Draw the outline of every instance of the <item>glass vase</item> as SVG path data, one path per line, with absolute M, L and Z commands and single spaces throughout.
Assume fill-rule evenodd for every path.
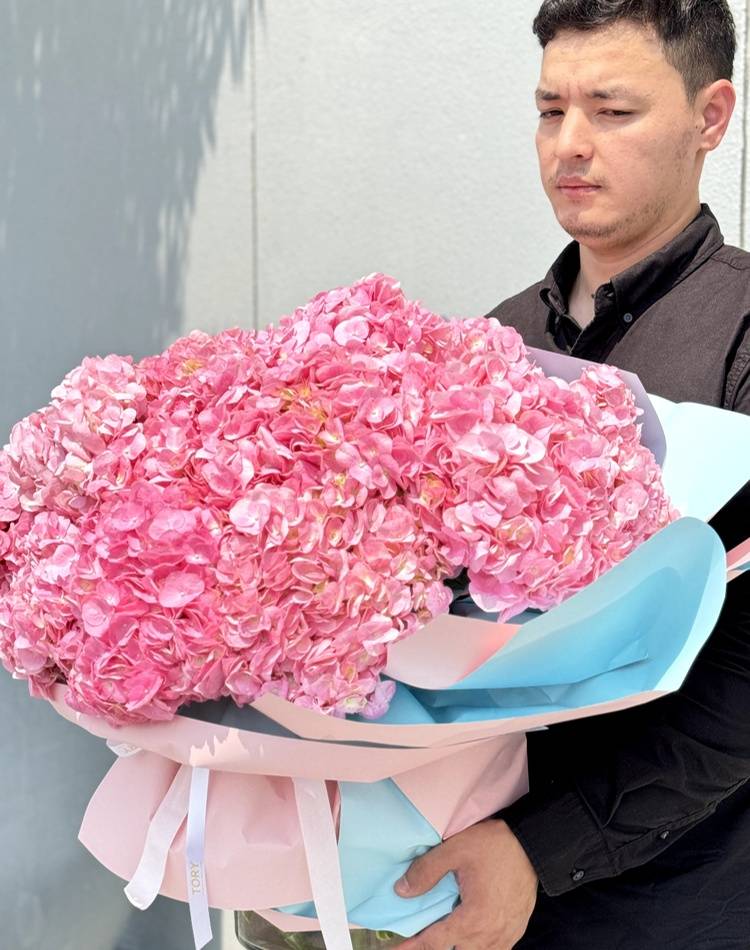
M 322 932 L 316 931 L 286 933 L 269 923 L 258 914 L 248 911 L 238 911 L 235 915 L 235 929 L 239 943 L 247 950 L 326 950 Z M 386 931 L 351 930 L 353 950 L 388 950 L 401 944 L 406 938 Z

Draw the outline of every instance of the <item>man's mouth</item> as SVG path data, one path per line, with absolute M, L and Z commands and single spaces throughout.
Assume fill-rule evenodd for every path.
M 570 197 L 580 197 L 593 194 L 600 190 L 601 186 L 580 178 L 568 177 L 560 177 L 556 183 L 556 188 L 562 193 Z

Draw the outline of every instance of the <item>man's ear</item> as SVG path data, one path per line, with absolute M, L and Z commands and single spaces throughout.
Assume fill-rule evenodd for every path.
M 696 104 L 698 131 L 700 136 L 702 149 L 706 152 L 712 151 L 718 147 L 725 135 L 736 104 L 737 96 L 734 85 L 728 80 L 724 79 L 715 82 L 698 93 Z

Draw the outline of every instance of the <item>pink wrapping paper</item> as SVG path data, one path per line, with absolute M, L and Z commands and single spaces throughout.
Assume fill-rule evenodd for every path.
M 105 721 L 73 711 L 63 700 L 65 686 L 57 686 L 52 706 L 65 718 L 101 738 L 156 753 L 176 763 L 222 771 L 288 777 L 300 777 L 337 781 L 372 782 L 395 776 L 452 755 L 455 750 L 449 745 L 410 748 L 408 743 L 401 743 L 398 735 L 392 734 L 384 747 L 369 745 L 344 746 L 330 742 L 278 737 L 209 723 L 179 715 L 169 723 L 146 724 L 123 727 L 110 726 Z M 464 738 L 459 730 L 455 745 L 481 745 L 482 741 L 512 730 L 501 729 L 491 730 L 485 727 L 479 739 Z M 327 721 L 329 717 L 312 712 L 313 718 Z M 362 737 L 360 732 L 359 741 L 379 741 Z M 515 733 L 526 727 L 516 726 Z
M 291 776 L 369 782 L 390 776 L 442 837 L 450 836 L 510 804 L 527 791 L 525 731 L 582 715 L 580 710 L 478 724 L 419 727 L 381 726 L 336 720 L 313 713 L 302 716 L 307 731 L 346 740 L 354 736 L 374 742 L 373 729 L 392 745 L 351 746 L 329 741 L 276 737 L 180 717 L 167 724 L 117 727 L 73 711 L 63 702 L 64 686 L 59 686 L 53 704 L 59 713 L 97 736 L 146 750 L 116 761 L 88 805 L 79 839 L 104 866 L 124 879 L 130 879 L 137 866 L 150 822 L 180 764 L 211 768 L 206 829 L 206 870 L 210 905 L 218 908 L 259 910 L 312 899 Z M 184 826 L 170 850 L 161 894 L 185 901 L 185 833 Z M 647 701 L 660 694 L 650 693 L 588 709 L 591 715 Z M 294 722 L 307 711 L 283 702 L 280 706 Z M 433 744 L 435 730 L 446 730 L 442 744 Z M 414 747 L 401 745 L 406 730 Z M 286 930 L 297 926 L 284 918 Z
M 292 783 L 289 778 L 216 770 L 211 773 L 208 798 L 205 859 L 210 905 L 225 909 L 261 909 L 310 900 L 312 895 Z M 449 757 L 403 772 L 395 781 L 443 838 L 454 834 L 517 799 L 527 791 L 525 735 L 520 734 L 452 750 Z M 108 869 L 127 881 L 133 876 L 142 852 L 148 826 L 178 769 L 177 763 L 153 752 L 143 752 L 117 760 L 91 799 L 79 835 L 81 842 Z M 185 829 L 183 825 L 170 851 L 161 894 L 186 901 L 185 866 Z M 289 760 L 288 771 L 300 771 L 299 765 Z M 336 785 L 328 787 L 334 802 Z
M 373 742 L 385 745 L 406 746 L 422 749 L 430 748 L 435 752 L 461 743 L 482 741 L 494 736 L 533 731 L 553 724 L 612 712 L 651 701 L 665 695 L 665 691 L 651 690 L 620 699 L 572 709 L 486 722 L 456 723 L 433 723 L 422 725 L 380 725 L 376 722 L 370 723 L 333 719 L 291 704 L 270 695 L 262 697 L 253 706 L 290 730 L 311 740 L 346 742 Z

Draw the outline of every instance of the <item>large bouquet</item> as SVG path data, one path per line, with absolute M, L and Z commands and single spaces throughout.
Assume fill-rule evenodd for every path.
M 269 332 L 192 333 L 158 356 L 135 364 L 124 358 L 87 359 L 53 392 L 52 404 L 16 425 L 0 463 L 0 636 L 0 652 L 8 669 L 45 696 L 55 682 L 65 682 L 70 706 L 118 722 L 170 719 L 184 703 L 228 696 L 242 705 L 269 691 L 320 712 L 382 714 L 394 687 L 379 679 L 390 645 L 448 609 L 452 592 L 443 582 L 467 567 L 470 592 L 477 604 L 506 618 L 530 608 L 546 609 L 586 586 L 670 520 L 670 510 L 653 456 L 640 442 L 635 401 L 621 377 L 608 367 L 589 367 L 571 384 L 546 376 L 529 356 L 517 331 L 487 320 L 447 321 L 408 301 L 393 280 L 377 275 L 348 288 L 322 294 Z
M 205 941 L 206 880 L 203 841 L 214 849 L 207 876 L 211 904 L 264 909 L 284 905 L 309 919 L 312 893 L 342 931 L 342 908 L 320 888 L 320 829 L 336 815 L 349 921 L 412 933 L 446 911 L 455 897 L 455 882 L 412 913 L 389 890 L 409 854 L 491 813 L 524 790 L 523 730 L 653 697 L 677 686 L 719 613 L 726 567 L 714 532 L 671 508 L 654 454 L 642 440 L 642 413 L 630 381 L 608 367 L 567 366 L 567 379 L 546 374 L 515 331 L 486 320 L 447 321 L 406 299 L 395 282 L 377 274 L 348 288 L 325 292 L 266 332 L 191 333 L 158 357 L 87 359 L 53 392 L 50 405 L 17 424 L 0 459 L 0 654 L 6 667 L 69 718 L 139 755 L 118 762 L 91 807 L 85 841 L 111 866 L 133 880 L 128 896 L 141 907 L 159 891 L 191 900 L 198 942 Z M 351 844 L 367 815 L 379 814 L 386 847 L 380 864 L 368 853 L 370 876 L 365 883 L 352 871 Z M 447 616 L 452 581 L 463 571 L 475 607 L 514 625 Z M 236 847 L 211 825 L 228 814 L 245 830 L 252 801 L 265 814 L 262 846 L 244 836 Z M 742 482 L 750 459 L 736 451 L 714 507 Z M 414 805 L 409 834 L 388 834 L 389 821 Z M 729 414 L 715 411 L 704 431 L 717 435 Z M 115 829 L 111 817 L 127 790 L 127 810 Z M 261 879 L 247 855 L 260 865 L 281 861 Z M 731 417 L 731 440 L 746 421 Z M 665 603 L 675 611 L 664 631 Z

